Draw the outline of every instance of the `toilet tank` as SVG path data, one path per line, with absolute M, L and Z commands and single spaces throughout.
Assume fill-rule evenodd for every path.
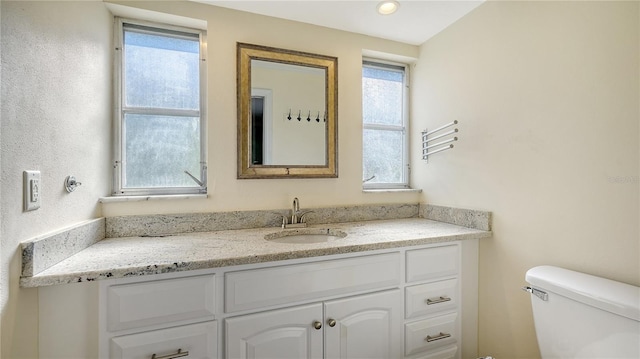
M 552 266 L 540 266 L 529 269 L 526 274 L 526 281 L 531 285 L 525 289 L 532 293 L 531 299 L 536 332 L 542 358 L 583 359 L 606 359 L 615 358 L 636 359 L 640 358 L 640 288 L 630 285 L 586 274 Z

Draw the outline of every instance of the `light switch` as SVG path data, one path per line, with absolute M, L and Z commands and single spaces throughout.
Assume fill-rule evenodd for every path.
M 40 171 L 24 171 L 23 174 L 24 203 L 24 211 L 31 211 L 40 208 L 41 202 L 41 176 Z

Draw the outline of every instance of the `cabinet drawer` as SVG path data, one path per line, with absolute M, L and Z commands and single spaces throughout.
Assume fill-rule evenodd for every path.
M 406 251 L 407 282 L 411 282 L 431 280 L 449 276 L 457 275 L 459 271 L 459 246 L 456 244 L 445 246 L 415 250 Z
M 305 264 L 283 266 L 227 273 L 225 277 L 225 312 L 233 312 L 242 310 L 253 309 L 299 301 L 310 300 L 319 300 L 330 295 L 346 295 L 350 292 L 372 290 L 399 285 L 401 277 L 400 253 L 392 253 L 318 262 Z
M 458 302 L 458 278 L 412 286 L 405 289 L 405 315 L 407 319 L 410 318 L 434 313 L 445 310 L 449 310 L 457 308 Z
M 413 359 L 456 359 L 457 357 L 456 355 L 458 351 L 458 345 L 454 345 L 444 348 L 439 348 L 439 349 L 421 353 L 421 354 L 416 357 L 411 358 Z
M 110 352 L 109 357 L 116 359 L 124 358 L 131 359 L 149 359 L 154 355 L 161 357 L 178 353 L 179 350 L 181 354 L 189 353 L 184 357 L 193 358 L 215 358 L 217 355 L 216 349 L 217 331 L 217 322 L 209 322 L 140 333 L 112 338 L 110 342 Z
M 437 348 L 440 349 L 445 346 L 457 344 L 457 327 L 458 313 L 452 313 L 411 323 L 405 324 L 405 355 L 409 355 L 423 351 L 429 351 Z
M 126 329 L 137 328 L 158 324 L 171 323 L 180 324 L 190 320 L 196 320 L 201 321 L 214 319 L 214 299 L 215 281 L 213 275 L 191 277 L 111 286 L 107 290 L 107 327 L 110 332 Z

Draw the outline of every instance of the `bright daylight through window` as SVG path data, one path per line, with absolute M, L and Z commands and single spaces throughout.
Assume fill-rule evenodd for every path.
M 116 96 L 118 108 L 116 128 L 114 195 L 177 194 L 206 193 L 206 150 L 204 132 L 205 121 L 202 101 L 204 89 L 204 68 L 201 53 L 204 44 L 203 33 L 198 30 L 159 26 L 122 20 L 118 22 L 119 37 L 116 54 Z
M 365 60 L 363 64 L 362 80 L 363 96 L 363 187 L 372 189 L 379 188 L 408 188 L 408 164 L 407 153 L 408 149 L 406 125 L 407 121 L 407 105 L 406 66 L 398 64 L 379 63 Z

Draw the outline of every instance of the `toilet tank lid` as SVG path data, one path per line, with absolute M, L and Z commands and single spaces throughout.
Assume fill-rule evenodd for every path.
M 538 266 L 528 270 L 526 274 L 526 281 L 536 288 L 553 293 L 635 320 L 640 322 L 640 287 L 635 286 L 587 274 L 553 266 Z

